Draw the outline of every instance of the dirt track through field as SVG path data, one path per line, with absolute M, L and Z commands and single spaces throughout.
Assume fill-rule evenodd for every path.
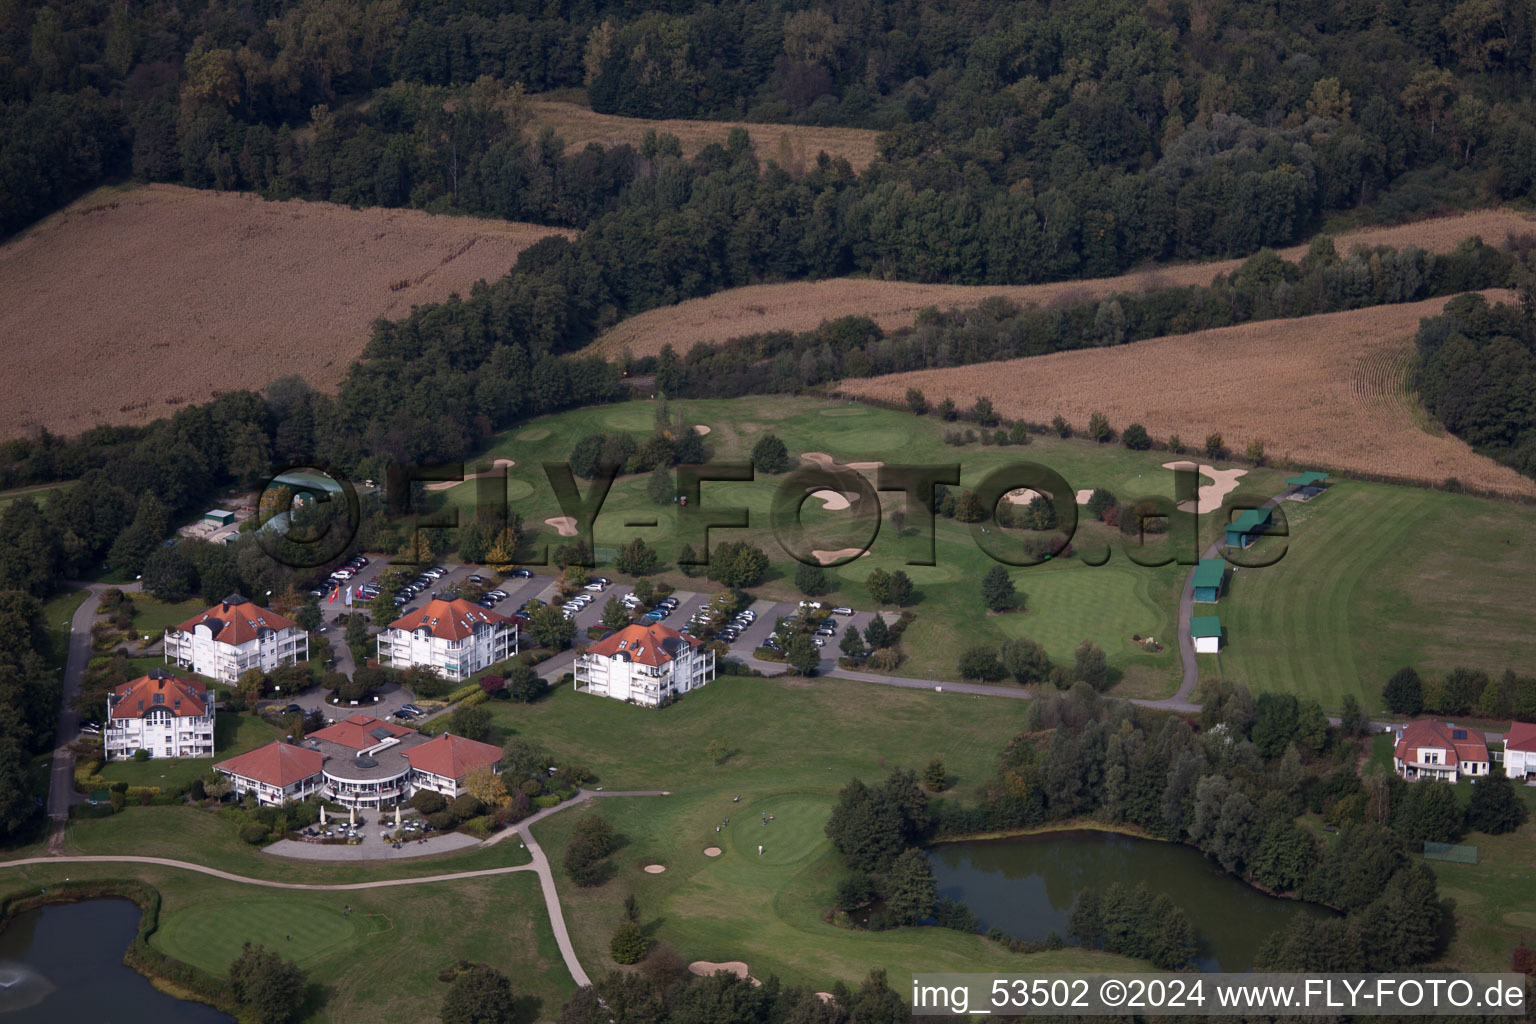
M 1158 266 L 1107 278 L 1014 286 L 976 286 L 928 284 L 846 278 L 741 287 L 642 313 L 618 323 L 593 343 L 589 350 L 614 360 L 627 350 L 634 358 L 658 354 L 666 343 L 682 356 L 695 344 L 774 330 L 812 331 L 824 321 L 850 315 L 868 315 L 885 330 L 911 326 L 923 307 L 967 308 L 996 295 L 1021 304 L 1067 304 L 1099 298 L 1114 292 L 1138 292 L 1167 287 L 1209 284 L 1217 273 L 1229 274 L 1241 266 L 1241 259 L 1205 263 Z M 1477 234 L 1491 244 L 1501 244 L 1509 233 L 1536 232 L 1536 219 L 1512 210 L 1486 210 L 1385 228 L 1370 228 L 1336 235 L 1334 243 L 1341 256 L 1360 246 L 1403 246 L 1412 244 L 1433 252 L 1448 252 L 1466 238 Z M 1306 254 L 1306 244 L 1279 250 L 1287 260 L 1298 261 Z
M 467 293 L 477 280 L 503 277 L 523 249 L 558 229 L 483 219 L 437 216 L 410 210 L 356 210 L 328 203 L 268 202 L 251 195 L 154 185 L 127 189 L 99 189 L 0 247 L 0 338 L 6 338 L 8 363 L 0 398 L 0 438 L 42 427 L 71 434 L 98 424 L 140 424 L 171 414 L 184 403 L 204 402 L 219 392 L 262 387 L 276 376 L 297 372 L 319 388 L 333 389 L 362 350 L 375 318 L 404 316 L 413 305 Z
M 1406 367 L 1413 354 L 1412 338 L 1422 318 L 1437 314 L 1448 298 L 1204 331 L 1113 347 L 1073 351 L 1015 360 L 843 381 L 836 387 L 842 393 L 900 403 L 909 387 L 920 388 L 932 402 L 949 396 L 963 409 L 981 395 L 991 398 L 999 415 L 1043 424 L 1059 413 L 1081 431 L 1094 411 L 1102 411 L 1116 430 L 1138 421 L 1160 442 L 1176 432 L 1193 451 L 1202 446 L 1207 433 L 1220 432 L 1228 449 L 1241 453 L 1249 441 L 1262 441 L 1268 457 L 1324 469 L 1352 470 L 1440 483 L 1451 476 L 1472 487 L 1516 495 L 1536 495 L 1536 482 L 1476 453 L 1463 441 L 1426 426 L 1424 414 L 1406 388 Z M 1490 301 L 1516 301 L 1512 291 L 1484 291 Z
M 847 159 L 854 171 L 866 170 L 877 154 L 878 131 L 842 127 L 671 119 L 648 119 L 599 114 L 579 103 L 535 96 L 528 103 L 536 125 L 551 127 L 566 143 L 566 154 L 575 154 L 594 142 L 606 147 L 626 143 L 638 149 L 648 131 L 677 135 L 685 158 L 690 159 L 711 142 L 724 145 L 733 127 L 746 130 L 755 155 L 762 164 L 771 160 L 792 171 L 814 168 L 819 152 Z

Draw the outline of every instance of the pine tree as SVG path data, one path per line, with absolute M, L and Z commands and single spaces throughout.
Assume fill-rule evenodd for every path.
M 936 880 L 930 863 L 922 851 L 916 848 L 909 848 L 896 858 L 892 866 L 888 883 L 885 904 L 887 911 L 898 924 L 913 925 L 932 916 L 937 897 Z
M 1006 569 L 1000 565 L 993 565 L 984 576 L 981 585 L 982 600 L 990 611 L 1004 611 L 1014 607 L 1016 595 L 1015 587 Z

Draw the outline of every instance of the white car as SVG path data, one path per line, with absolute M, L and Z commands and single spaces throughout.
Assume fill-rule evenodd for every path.
M 840 606 L 832 609 L 832 614 L 842 616 L 850 616 L 854 614 L 853 608 L 846 606 Z
M 607 584 L 596 582 L 592 582 L 584 586 L 583 589 L 590 592 L 602 592 L 606 589 Z

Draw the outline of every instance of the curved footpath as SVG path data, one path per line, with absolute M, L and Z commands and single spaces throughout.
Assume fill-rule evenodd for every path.
M 415 877 L 385 879 L 351 883 L 298 883 L 244 876 L 199 864 L 167 858 L 131 855 L 51 855 L 0 862 L 0 869 L 67 863 L 93 864 L 102 863 L 144 864 L 194 872 L 236 883 L 268 888 L 307 891 L 348 891 L 447 882 L 531 871 L 538 874 L 552 929 L 567 969 L 578 986 L 587 986 L 591 982 L 577 957 L 565 923 L 549 860 L 531 834 L 530 826 L 548 816 L 596 797 L 666 796 L 670 791 L 624 791 L 602 792 L 582 790 L 573 799 L 538 812 L 481 844 L 485 848 L 518 834 L 530 854 L 531 862 L 526 864 Z

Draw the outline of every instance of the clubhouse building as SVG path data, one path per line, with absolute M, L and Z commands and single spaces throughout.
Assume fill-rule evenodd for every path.
M 431 738 L 409 728 L 358 714 L 305 737 L 299 745 L 278 741 L 215 765 L 215 771 L 229 778 L 238 794 L 254 793 L 261 804 L 276 805 L 317 794 L 352 808 L 386 808 L 408 799 L 418 791 L 431 790 L 451 800 L 464 793 L 468 775 L 485 766 L 500 774 L 502 751 L 496 746 L 445 733 Z
M 704 648 L 701 640 L 660 625 L 633 624 L 611 634 L 578 655 L 574 670 L 576 690 L 657 708 L 692 689 L 704 686 L 715 677 L 714 653 Z
M 518 630 L 513 619 L 462 599 L 434 599 L 422 608 L 391 623 L 377 638 L 378 664 L 399 667 L 428 666 L 449 679 L 463 680 L 517 654 Z
M 269 672 L 281 666 L 309 660 L 307 633 L 295 623 L 272 610 L 255 605 L 239 594 L 230 594 L 220 603 L 175 627 L 167 628 L 164 635 L 164 661 L 232 686 L 248 669 L 257 668 Z
M 139 750 L 146 750 L 151 758 L 213 757 L 214 751 L 214 729 L 215 707 L 205 684 L 158 669 L 114 688 L 107 695 L 107 720 L 103 734 L 105 757 L 107 761 L 132 759 Z

